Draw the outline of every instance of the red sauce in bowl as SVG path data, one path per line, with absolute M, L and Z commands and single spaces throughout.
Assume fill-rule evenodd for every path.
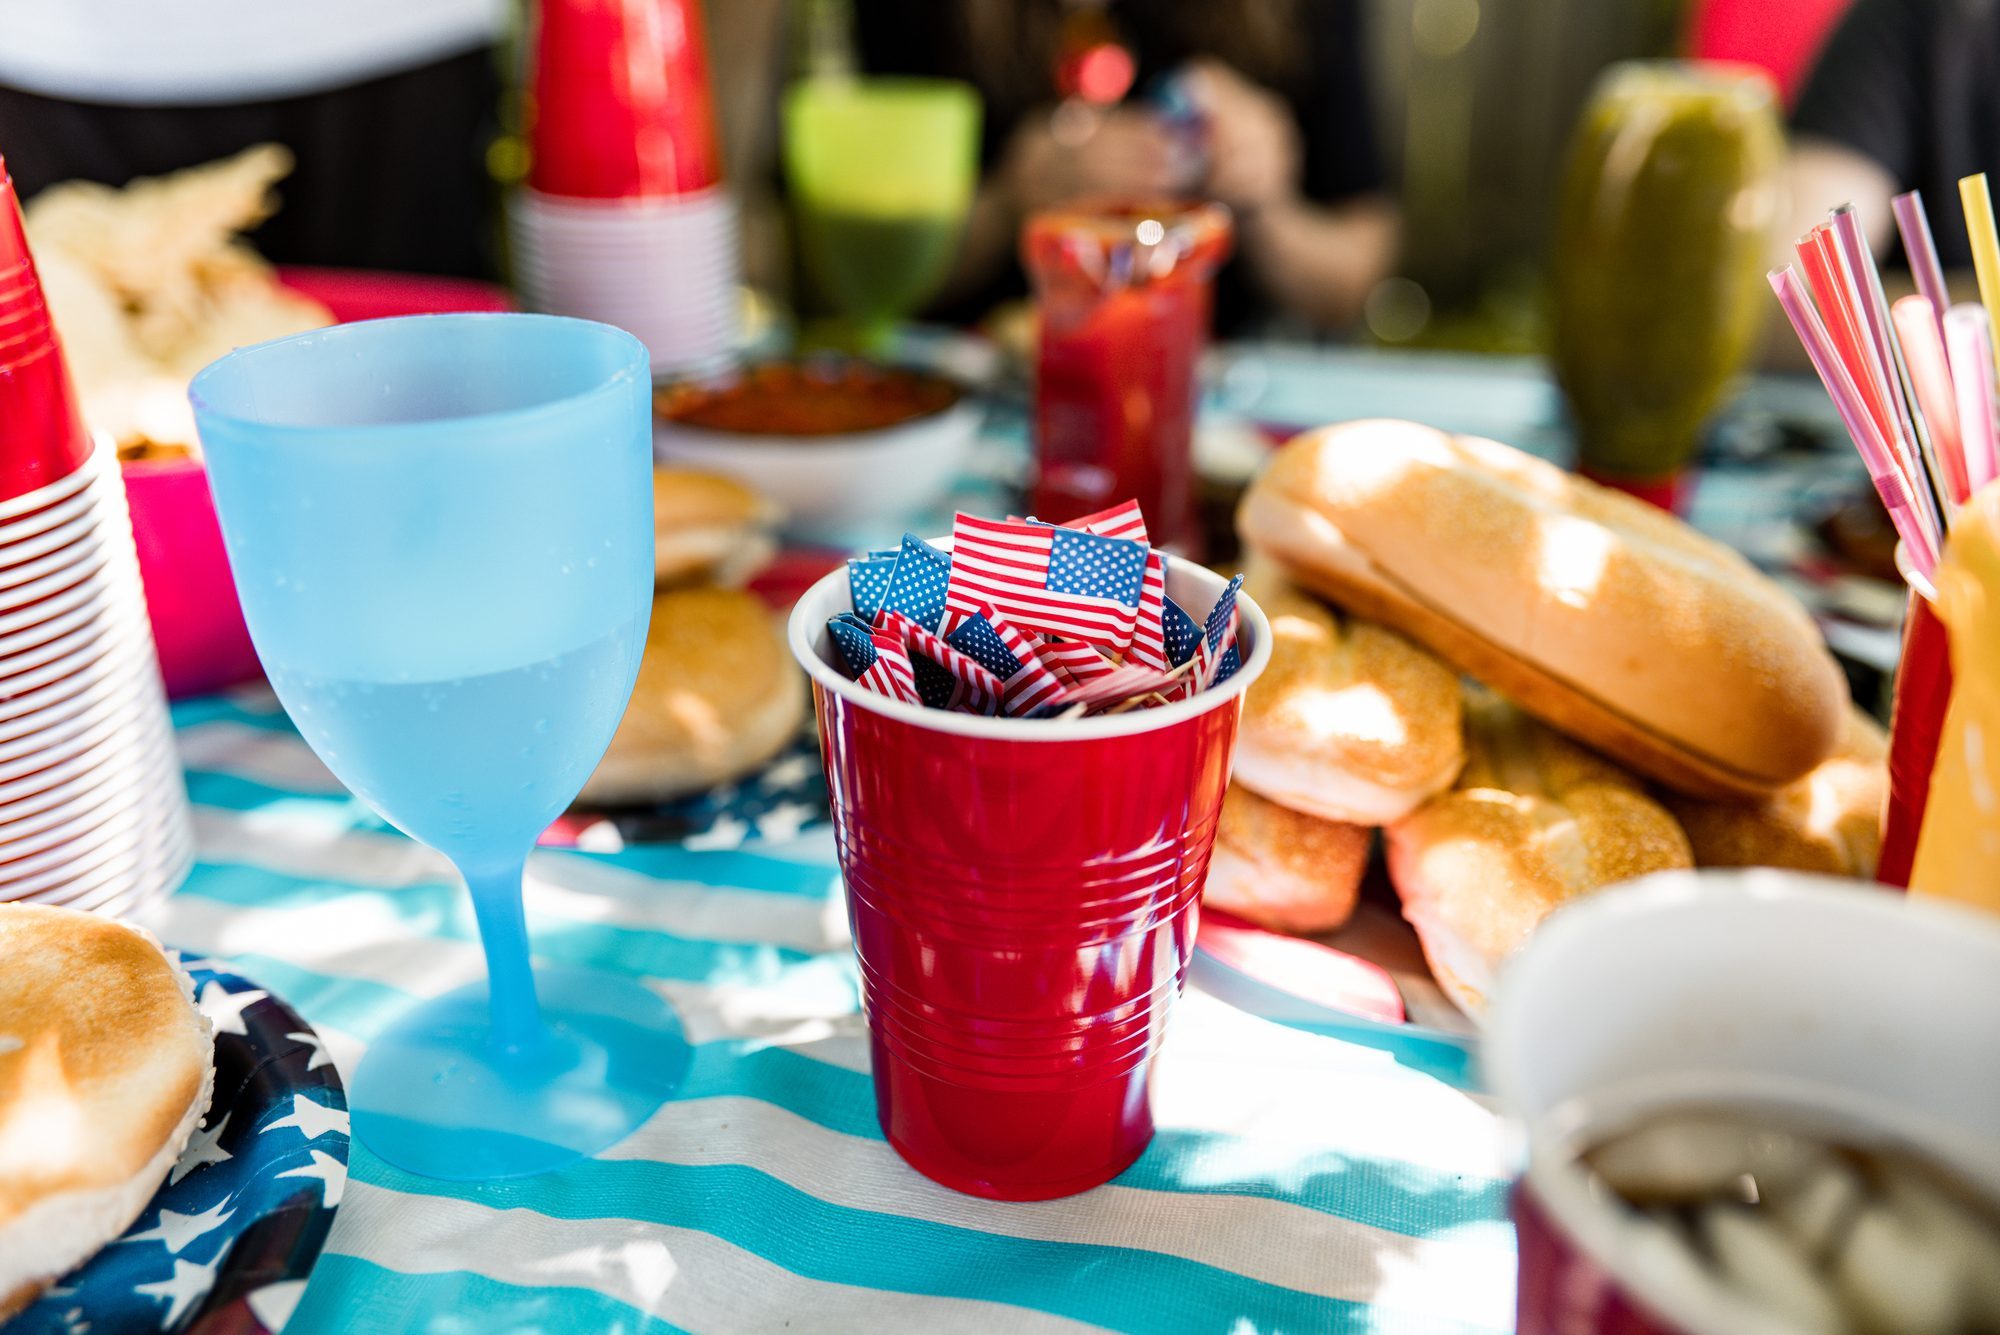
M 667 386 L 655 394 L 655 411 L 660 417 L 679 424 L 751 436 L 833 436 L 886 428 L 946 410 L 962 396 L 956 384 L 929 374 L 859 363 L 774 362 L 753 367 L 720 384 Z

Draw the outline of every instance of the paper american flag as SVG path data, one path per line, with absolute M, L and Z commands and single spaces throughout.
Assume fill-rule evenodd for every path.
M 1068 683 L 1072 685 L 1094 680 L 1116 670 L 1118 666 L 1091 645 L 1081 641 L 1053 639 L 1038 647 L 1037 653 L 1058 675 L 1066 678 Z
M 949 706 L 987 715 L 998 714 L 1005 689 L 1001 679 L 969 654 L 962 652 L 937 635 L 898 612 L 883 609 L 879 628 L 899 637 L 911 653 L 921 655 L 950 675 L 956 686 Z
M 1132 540 L 1150 545 L 1148 530 L 1137 500 L 1128 500 L 1119 505 L 1066 523 L 1065 527 L 1081 529 L 1100 536 Z
M 1088 681 L 1079 683 L 1060 694 L 1051 704 L 1058 710 L 1066 710 L 1081 704 L 1088 709 L 1129 699 L 1156 691 L 1164 691 L 1178 685 L 1188 673 L 1170 674 L 1131 664 L 1111 668 L 1108 672 Z
M 1163 672 L 1171 666 L 1165 636 L 1165 561 L 1158 552 L 1151 552 L 1148 557 L 1132 642 L 1127 652 L 1128 661 Z
M 944 637 L 946 643 L 982 664 L 1003 682 L 1002 712 L 1010 716 L 1024 715 L 1043 707 L 1065 684 L 1041 659 L 1030 637 L 1007 621 L 988 604 L 982 604 L 977 612 L 961 616 L 957 625 Z
M 1159 552 L 1149 552 L 1132 642 L 1126 654 L 1129 661 L 1162 671 L 1170 667 L 1163 628 L 1166 580 L 1164 559 Z M 1102 537 L 1119 538 L 1149 544 L 1149 533 L 1137 500 L 1128 500 L 1122 504 L 1069 522 L 1065 527 L 1079 528 Z
M 858 682 L 881 694 L 910 704 L 921 705 L 923 701 L 917 687 L 915 673 L 903 641 L 887 628 L 875 627 L 871 639 L 875 654 L 874 661 L 857 678 Z
M 989 520 L 961 514 L 956 517 L 946 604 L 955 612 L 971 614 L 984 602 L 1023 631 L 1080 640 L 1122 657 L 1132 641 L 1142 595 L 1149 550 L 1143 543 L 1025 521 Z

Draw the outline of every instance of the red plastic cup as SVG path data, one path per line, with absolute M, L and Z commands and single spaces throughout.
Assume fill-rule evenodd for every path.
M 545 194 L 592 199 L 661 198 L 691 193 L 717 185 L 722 173 L 700 8 L 693 0 L 541 0 L 530 39 L 525 118 L 530 187 Z
M 1914 861 L 1953 680 L 1947 631 L 1935 608 L 1935 592 L 1927 579 L 1910 567 L 1899 544 L 1896 563 L 1910 590 L 1901 651 L 1894 683 L 1888 759 L 1888 791 L 1883 814 L 1883 834 L 1876 877 L 1881 883 L 1907 889 Z
M 836 670 L 825 623 L 851 605 L 844 568 L 817 581 L 797 602 L 790 624 L 792 649 L 811 676 L 869 1028 L 878 1116 L 889 1142 L 919 1172 L 959 1191 L 997 1199 L 1036 1200 L 1072 1194 L 1110 1180 L 1140 1155 L 1154 1130 L 1148 1098 L 1150 1069 L 1194 948 L 1201 894 L 1228 776 L 1242 694 L 1269 661 L 1269 626 L 1254 602 L 1240 597 L 1242 669 L 1222 686 L 1171 706 L 1068 721 L 992 719 L 904 705 L 867 691 Z M 1170 556 L 1167 592 L 1188 610 L 1204 614 L 1225 587 L 1219 575 Z
M 74 474 L 89 456 L 91 446 L 30 253 L 12 179 L 0 159 L 0 503 L 49 487 Z

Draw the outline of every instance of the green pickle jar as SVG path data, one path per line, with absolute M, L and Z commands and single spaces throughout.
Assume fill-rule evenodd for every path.
M 1784 144 L 1774 87 L 1764 73 L 1748 66 L 1662 60 L 1615 64 L 1601 77 L 1571 139 L 1560 197 L 1552 265 L 1552 360 L 1574 420 L 1582 472 L 1668 508 L 1679 509 L 1686 466 L 1699 446 L 1702 429 L 1753 350 L 1769 300 L 1764 281 L 1779 201 Z

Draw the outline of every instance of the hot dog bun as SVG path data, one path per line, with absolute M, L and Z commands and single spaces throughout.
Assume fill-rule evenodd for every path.
M 1531 713 L 1656 781 L 1696 796 L 1763 796 L 1805 775 L 1834 752 L 1848 700 L 1844 678 L 1801 606 L 1737 555 L 1663 512 L 1498 443 L 1404 422 L 1365 421 L 1308 432 L 1281 449 L 1245 497 L 1237 519 L 1243 540 L 1295 581 L 1350 611 L 1401 631 L 1460 669 L 1501 690 Z

